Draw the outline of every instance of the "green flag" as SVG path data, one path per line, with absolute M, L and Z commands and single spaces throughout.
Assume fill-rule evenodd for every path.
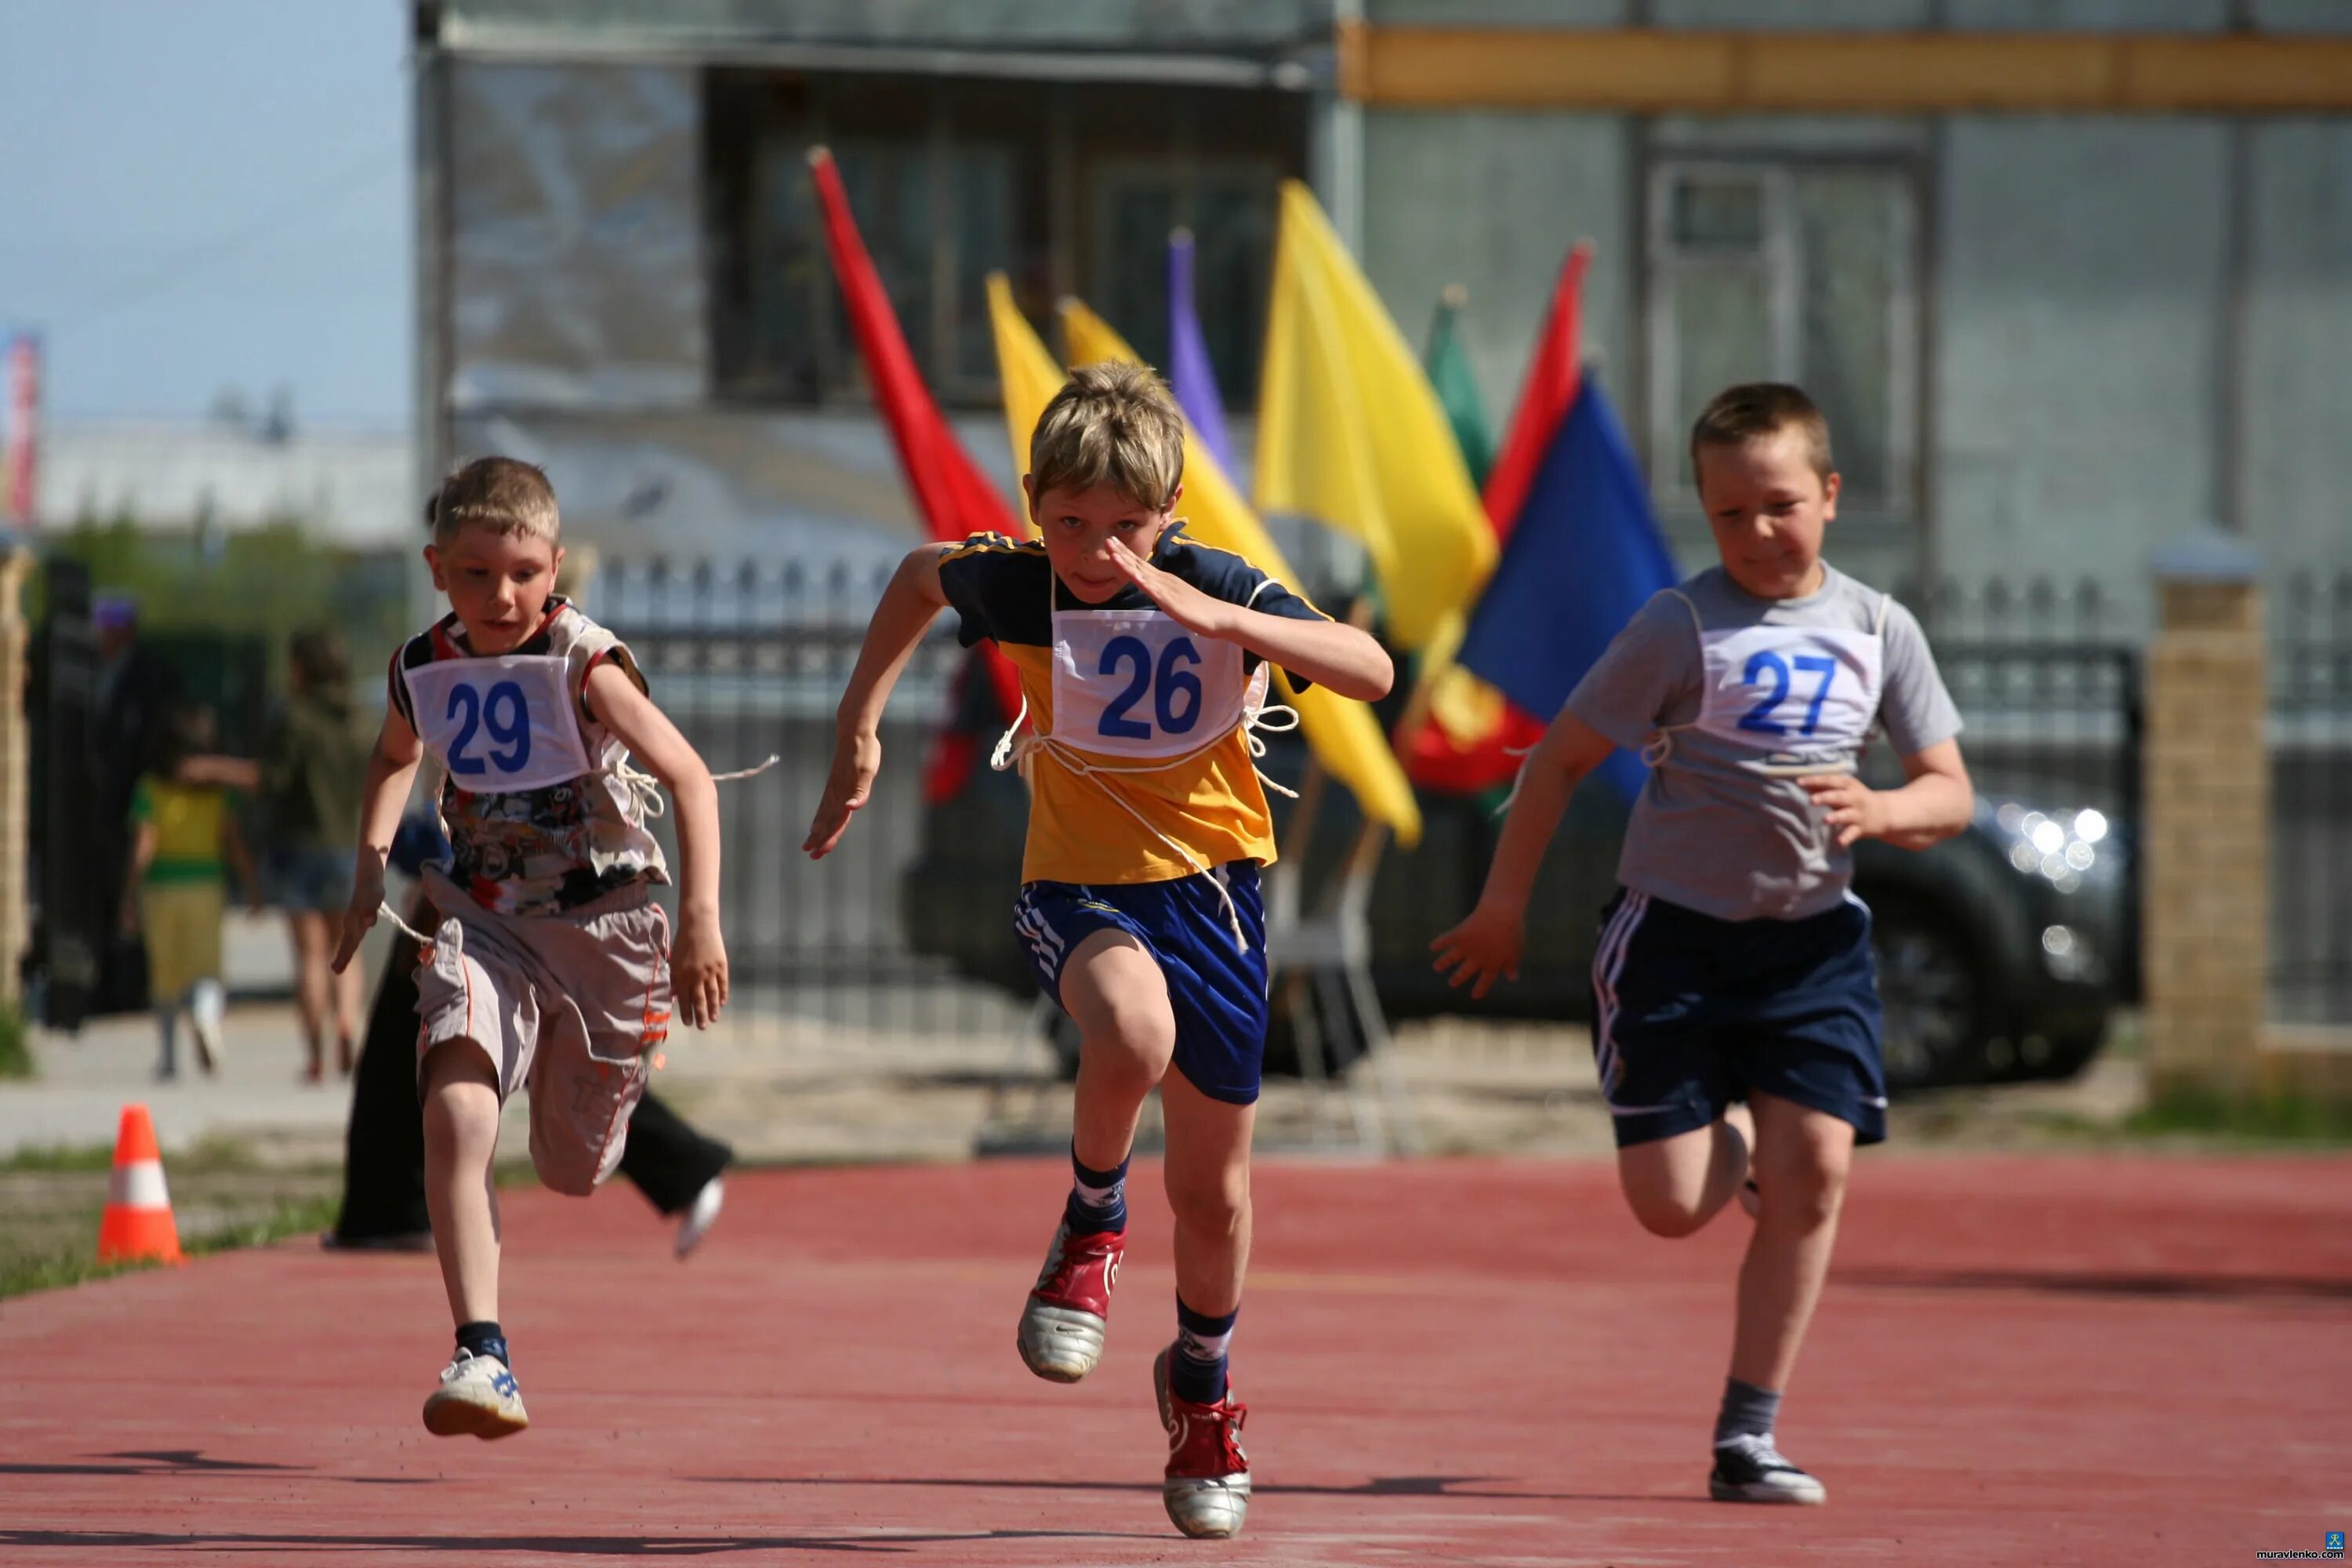
M 1461 284 L 1449 284 L 1441 293 L 1424 353 L 1424 369 L 1441 404 L 1475 485 L 1482 489 L 1496 459 L 1496 442 L 1456 322 L 1467 298 Z

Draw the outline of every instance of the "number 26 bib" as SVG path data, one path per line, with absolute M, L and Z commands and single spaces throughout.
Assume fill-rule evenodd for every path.
M 1704 701 L 1697 725 L 1710 735 L 1759 752 L 1747 766 L 1768 773 L 1851 770 L 1877 713 L 1883 684 L 1883 638 L 1872 631 L 1766 625 L 1703 634 Z
M 1245 687 L 1243 649 L 1229 641 L 1195 636 L 1164 613 L 1156 610 L 1054 611 L 1052 674 L 1053 734 L 1063 744 L 1091 752 L 1141 759 L 1173 758 L 1196 751 L 1233 731 L 1243 721 Z
M 567 659 L 556 655 L 508 656 L 436 660 L 407 670 L 406 677 L 419 740 L 442 761 L 457 788 L 475 793 L 515 793 L 541 789 L 592 772 L 569 682 Z

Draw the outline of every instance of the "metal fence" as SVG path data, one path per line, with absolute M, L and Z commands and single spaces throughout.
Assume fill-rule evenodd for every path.
M 998 1037 L 1030 1027 L 1025 979 L 1006 916 L 1025 805 L 1017 782 L 987 774 L 984 755 L 995 716 L 958 679 L 966 663 L 946 616 L 909 665 L 886 715 L 882 780 L 837 853 L 818 864 L 799 851 L 833 752 L 833 714 L 885 576 L 841 572 L 814 574 L 772 562 L 683 565 L 648 562 L 609 564 L 597 582 L 593 610 L 631 642 L 667 709 L 717 771 L 751 764 L 773 752 L 782 764 L 757 778 L 722 786 L 728 935 L 742 995 L 764 1019 L 826 1022 L 861 1029 Z M 1969 725 L 1965 744 L 1989 796 L 2107 814 L 2124 842 L 2137 819 L 2140 700 L 2137 648 L 2106 632 L 2111 615 L 2095 584 L 1943 589 L 1930 608 L 1939 663 Z M 1384 874 L 1454 894 L 1475 887 L 1484 867 L 1463 864 L 1463 836 L 1434 831 L 1415 854 L 1393 856 Z M 936 764 L 941 721 L 961 701 L 966 787 L 950 803 L 926 802 L 927 786 L 955 770 Z M 1278 748 L 1269 765 L 1294 781 L 1300 760 Z M 2119 924 L 2136 927 L 2136 902 L 2126 873 Z
M 2302 574 L 2287 581 L 2271 600 L 2272 910 L 2271 1015 L 2295 1023 L 2352 1024 L 2352 571 L 2327 577 Z

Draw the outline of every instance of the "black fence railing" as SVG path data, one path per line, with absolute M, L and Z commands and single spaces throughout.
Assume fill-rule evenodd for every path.
M 2326 577 L 2305 574 L 2290 578 L 2271 598 L 2272 920 L 2272 1016 L 2294 1023 L 2352 1024 L 2352 571 Z

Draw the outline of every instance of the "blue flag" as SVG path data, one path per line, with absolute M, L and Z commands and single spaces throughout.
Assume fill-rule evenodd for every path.
M 1169 247 L 1170 349 L 1168 372 L 1171 392 L 1200 440 L 1228 475 L 1237 476 L 1219 393 L 1194 302 L 1192 237 L 1181 228 L 1171 235 Z
M 1634 457 L 1598 382 L 1588 369 L 1572 408 L 1553 437 L 1492 576 L 1475 610 L 1457 660 L 1528 713 L 1549 721 L 1618 632 L 1652 595 L 1679 581 Z M 1639 793 L 1646 773 L 1636 757 L 1619 750 L 1601 770 L 1628 800 Z

